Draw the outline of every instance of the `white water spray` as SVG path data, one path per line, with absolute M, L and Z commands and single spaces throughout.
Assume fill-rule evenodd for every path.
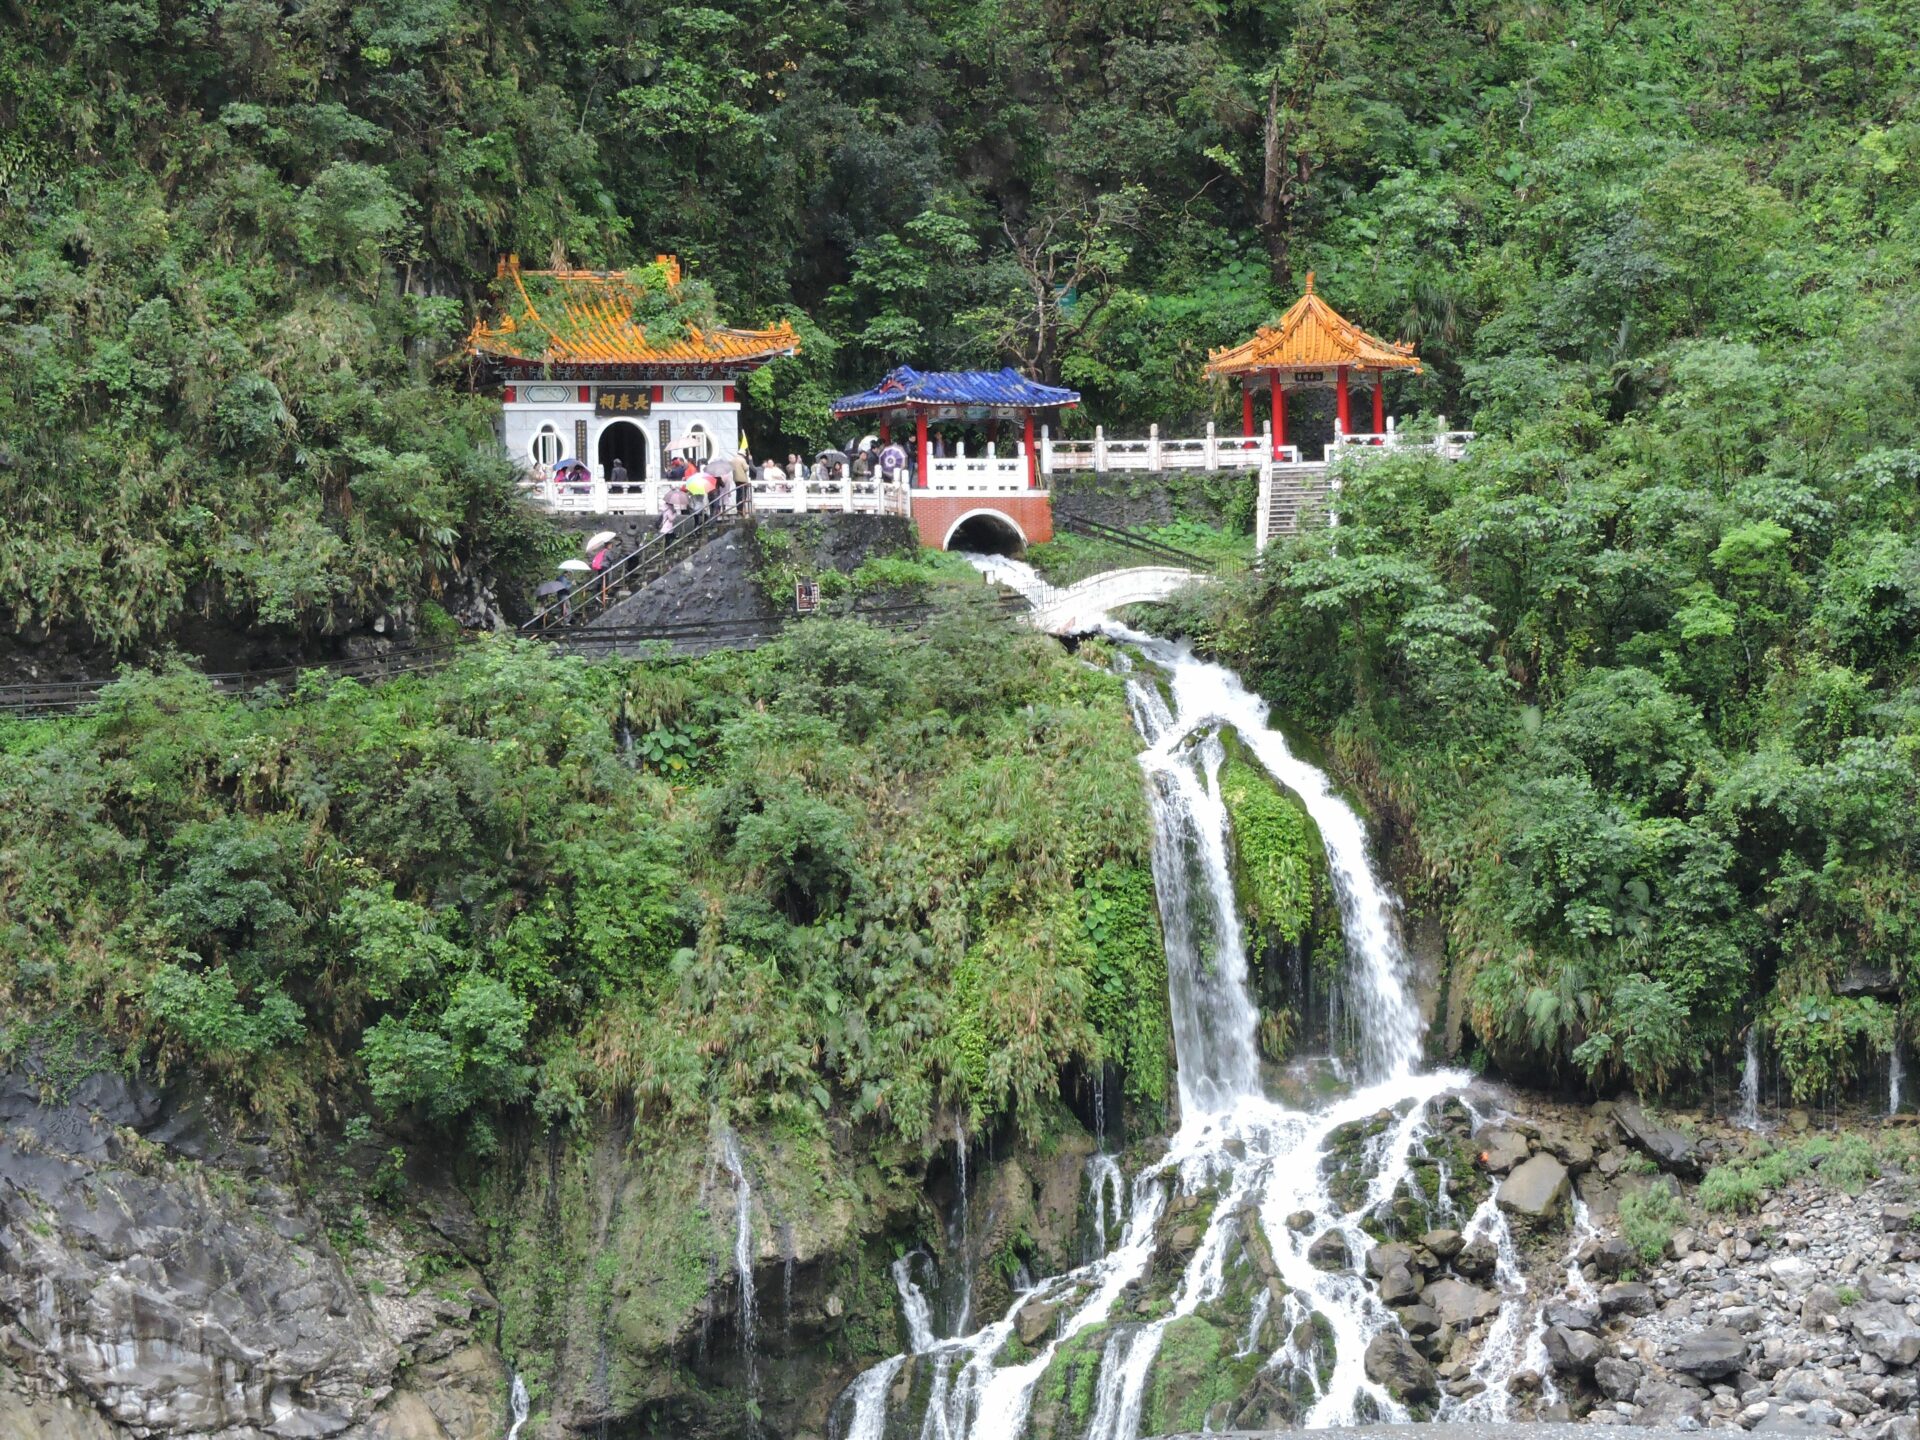
M 1129 705 L 1147 747 L 1140 758 L 1154 820 L 1152 867 L 1163 924 L 1182 1120 L 1163 1158 L 1126 1183 L 1114 1157 L 1096 1155 L 1087 1168 L 1096 1255 L 1074 1270 L 1039 1281 L 980 1331 L 941 1341 L 917 1320 L 910 1262 L 894 1267 L 916 1365 L 929 1367 L 917 1432 L 925 1440 L 1016 1440 L 1025 1430 L 1036 1385 L 1062 1346 L 1095 1324 L 1107 1323 L 1087 1440 L 1137 1440 L 1154 1367 L 1167 1328 L 1222 1293 L 1245 1215 L 1256 1216 L 1289 1294 L 1281 1324 L 1282 1348 L 1268 1363 L 1294 1365 L 1316 1395 L 1303 1423 L 1317 1427 L 1410 1416 L 1364 1373 L 1367 1342 L 1396 1321 L 1361 1275 L 1322 1271 L 1306 1258 L 1314 1239 L 1336 1230 L 1356 1257 L 1372 1243 L 1362 1223 L 1405 1184 L 1427 1127 L 1426 1103 L 1463 1084 L 1464 1075 L 1418 1073 L 1420 1024 L 1397 931 L 1396 905 L 1372 869 L 1363 824 L 1321 771 L 1297 757 L 1268 723 L 1266 705 L 1228 671 L 1153 638 L 1110 628 L 1110 635 L 1138 647 L 1166 681 L 1166 692 L 1146 673 L 1129 677 Z M 1221 794 L 1222 732 L 1231 729 L 1259 765 L 1299 796 L 1324 840 L 1349 958 L 1343 1007 L 1357 1044 L 1361 1089 L 1316 1112 L 1288 1110 L 1263 1094 L 1245 950 L 1230 860 L 1230 818 Z M 1160 1315 L 1144 1324 L 1115 1311 L 1121 1296 L 1146 1276 L 1155 1252 L 1157 1227 L 1173 1194 L 1215 1194 L 1207 1225 Z M 1335 1130 L 1392 1110 L 1395 1118 L 1367 1147 L 1372 1178 L 1350 1207 L 1332 1194 L 1321 1161 Z M 885 1431 L 887 1398 L 907 1357 L 892 1357 L 854 1381 L 848 1440 L 870 1440 Z M 1050 1338 L 1018 1363 L 998 1363 L 1022 1308 L 1036 1302 L 1058 1307 Z M 1309 1356 L 1295 1354 L 1291 1331 L 1310 1316 L 1319 1316 L 1334 1339 L 1333 1366 L 1323 1385 Z M 1018 561 L 973 556 L 980 569 L 1028 594 L 1039 578 Z M 1251 1354 L 1268 1315 L 1259 1307 L 1242 1342 Z M 1304 1230 L 1285 1223 L 1300 1211 L 1312 1217 Z
M 747 1362 L 750 1390 L 757 1391 L 756 1339 L 757 1299 L 753 1275 L 755 1256 L 752 1231 L 752 1191 L 737 1138 L 731 1130 L 725 1132 L 720 1160 L 734 1181 L 736 1201 L 734 1260 L 739 1301 L 738 1314 L 741 1347 Z
M 516 1371 L 512 1377 L 510 1392 L 511 1422 L 505 1440 L 515 1440 L 530 1414 L 530 1397 L 520 1374 Z
M 1758 1106 L 1761 1082 L 1761 1066 L 1758 1024 L 1749 1025 L 1746 1036 L 1744 1063 L 1739 1090 L 1740 1102 L 1738 1121 L 1745 1129 L 1758 1130 L 1760 1126 Z
M 1897 1034 L 1890 1054 L 1888 1114 L 1892 1115 L 1899 1112 L 1903 1098 L 1904 1068 Z

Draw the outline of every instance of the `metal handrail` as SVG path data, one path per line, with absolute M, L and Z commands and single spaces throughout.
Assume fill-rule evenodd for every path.
M 673 531 L 648 537 L 634 550 L 589 576 L 565 595 L 536 611 L 520 628 L 522 633 L 533 635 L 557 627 L 581 624 L 591 616 L 605 612 L 658 574 L 645 572 L 665 569 L 663 562 L 695 537 L 714 530 L 736 518 L 734 512 L 722 512 L 711 502 L 706 508 L 690 513 Z

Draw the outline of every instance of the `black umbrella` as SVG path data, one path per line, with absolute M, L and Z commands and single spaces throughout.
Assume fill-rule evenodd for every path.
M 816 460 L 822 462 L 844 464 L 848 463 L 849 457 L 845 452 L 837 449 L 828 449 L 821 452 L 816 456 Z
M 567 591 L 571 588 L 566 581 L 554 580 L 543 583 L 537 587 L 536 595 L 542 597 Z

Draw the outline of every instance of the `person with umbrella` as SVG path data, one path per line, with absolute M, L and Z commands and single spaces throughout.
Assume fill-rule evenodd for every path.
M 897 483 L 907 464 L 906 451 L 897 443 L 889 443 L 881 450 L 879 459 L 883 480 L 888 484 Z

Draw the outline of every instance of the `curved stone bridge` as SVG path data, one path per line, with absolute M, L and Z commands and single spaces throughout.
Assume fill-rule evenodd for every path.
M 1056 635 L 1095 627 L 1109 611 L 1130 604 L 1164 600 L 1189 584 L 1210 582 L 1213 577 L 1199 572 L 1171 566 L 1142 566 L 1103 572 L 1066 587 L 1037 590 L 1027 595 L 1034 608 L 1030 620 L 1035 627 Z

